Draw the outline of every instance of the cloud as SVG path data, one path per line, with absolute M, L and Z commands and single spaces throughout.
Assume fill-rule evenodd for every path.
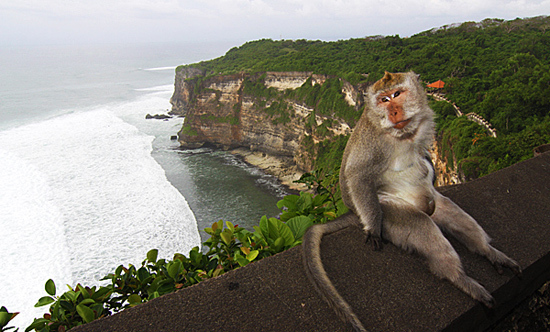
M 11 39 L 74 40 L 99 41 L 105 39 L 109 41 L 126 40 L 137 41 L 168 40 L 238 40 L 243 41 L 262 38 L 344 39 L 379 34 L 408 36 L 437 26 L 466 21 L 478 21 L 488 17 L 509 19 L 534 16 L 550 13 L 550 0 L 462 0 L 395 0 L 390 2 L 381 0 L 136 0 L 0 0 L 0 42 Z

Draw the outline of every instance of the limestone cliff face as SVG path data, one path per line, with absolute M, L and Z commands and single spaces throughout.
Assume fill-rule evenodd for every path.
M 182 69 L 178 68 L 175 78 L 175 89 L 170 101 L 172 106 L 171 114 L 184 116 L 189 108 L 189 104 L 192 100 L 194 96 L 194 87 L 198 78 L 204 75 L 204 71 L 202 70 L 190 67 L 183 67 Z
M 436 171 L 436 176 L 435 185 L 436 187 L 448 185 L 453 185 L 462 183 L 461 179 L 457 170 L 456 163 L 455 159 L 453 168 L 446 159 L 442 157 L 440 144 L 438 141 L 434 141 L 431 152 L 430 150 L 432 160 Z
M 297 89 L 309 80 L 312 85 L 322 84 L 329 78 L 324 75 L 316 75 L 306 72 L 271 72 L 252 74 L 241 74 L 218 76 L 204 78 L 199 71 L 188 70 L 177 74 L 175 85 L 175 90 L 171 100 L 173 106 L 172 113 L 186 115 L 186 121 L 178 134 L 181 147 L 196 148 L 206 144 L 228 149 L 242 147 L 280 157 L 304 171 L 312 171 L 312 151 L 308 150 L 304 140 L 315 143 L 326 139 L 325 135 L 349 135 L 351 126 L 331 115 L 317 115 L 313 108 L 287 97 L 284 91 Z M 343 85 L 342 92 L 351 106 L 358 107 L 362 104 L 361 95 L 350 83 Z M 322 138 L 316 131 L 311 129 L 313 123 L 314 127 L 325 124 L 326 130 Z

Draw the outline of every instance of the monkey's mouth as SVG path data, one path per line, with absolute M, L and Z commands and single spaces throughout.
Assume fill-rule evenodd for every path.
M 398 129 L 402 129 L 410 123 L 411 119 L 407 119 L 407 120 L 400 121 L 396 123 L 393 127 L 393 128 Z

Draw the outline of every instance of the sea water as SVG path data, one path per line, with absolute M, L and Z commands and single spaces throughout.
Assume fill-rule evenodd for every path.
M 286 192 L 275 180 L 227 152 L 204 149 L 184 151 L 171 138 L 181 127 L 183 118 L 174 118 L 164 121 L 144 119 L 146 114 L 164 113 L 170 108 L 169 99 L 172 92 L 175 65 L 221 56 L 231 45 L 154 45 L 13 48 L 0 50 L 0 250 L 3 264 L 0 270 L 0 305 L 20 314 L 9 324 L 24 328 L 47 311 L 47 307 L 33 308 L 38 299 L 45 295 L 44 284 L 50 278 L 54 280 L 60 294 L 75 284 L 98 285 L 101 278 L 121 264 L 140 264 L 149 249 L 158 248 L 160 257 L 169 258 L 176 252 L 185 254 L 208 236 L 201 230 L 221 218 L 251 228 L 263 214 L 270 216 L 278 213 L 275 203 Z

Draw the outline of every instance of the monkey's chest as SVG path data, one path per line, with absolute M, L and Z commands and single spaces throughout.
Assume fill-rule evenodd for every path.
M 389 166 L 387 170 L 382 177 L 382 182 L 379 188 L 378 193 L 380 200 L 391 200 L 395 203 L 410 204 L 430 215 L 434 212 L 434 197 L 432 181 L 433 171 L 428 161 L 423 158 L 419 157 L 417 158 L 406 158 L 394 160 Z

